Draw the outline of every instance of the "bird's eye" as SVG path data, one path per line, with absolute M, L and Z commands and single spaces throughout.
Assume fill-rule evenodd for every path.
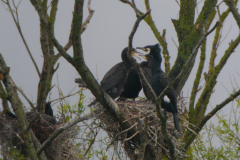
M 147 52 L 148 54 L 152 51 L 151 50 L 150 48 L 147 48 Z

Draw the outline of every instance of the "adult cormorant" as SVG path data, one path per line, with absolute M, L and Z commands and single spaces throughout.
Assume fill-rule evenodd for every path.
M 149 55 L 153 56 L 153 61 L 151 67 L 152 74 L 152 78 L 150 82 L 152 88 L 157 96 L 159 96 L 167 86 L 168 86 L 169 82 L 165 73 L 162 71 L 161 66 L 162 59 L 161 54 L 161 49 L 159 44 L 155 44 L 157 45 L 149 45 L 142 48 L 138 47 L 137 49 L 141 49 L 149 53 Z M 178 112 L 177 107 L 177 99 L 174 91 L 173 88 L 170 88 L 167 92 L 163 99 L 161 103 L 161 107 L 165 110 L 169 112 L 173 113 L 174 119 L 174 124 L 176 129 L 180 132 L 181 132 L 177 115 Z
M 125 48 L 124 48 L 121 55 L 122 61 L 111 68 L 105 75 L 100 83 L 102 88 L 109 94 L 112 99 L 114 99 L 118 97 L 123 92 L 124 88 L 124 84 L 126 83 L 128 76 L 129 73 L 132 67 L 132 65 L 127 55 L 128 53 L 128 47 L 127 47 Z M 136 57 L 135 53 L 140 53 L 134 48 L 132 48 L 132 55 Z M 90 104 L 87 106 L 91 106 L 94 105 L 97 101 L 97 99 Z

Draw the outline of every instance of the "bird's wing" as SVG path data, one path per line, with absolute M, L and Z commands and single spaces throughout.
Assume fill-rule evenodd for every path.
M 121 82 L 121 81 L 127 73 L 127 70 L 124 65 L 123 62 L 121 62 L 119 63 L 114 66 L 106 73 L 101 82 L 101 87 L 106 91 L 113 88 L 114 87 L 120 82 Z
M 163 89 L 167 87 L 169 83 L 168 78 L 167 80 L 167 76 L 164 72 L 160 72 L 159 75 L 160 75 L 159 78 L 159 82 L 161 85 Z
M 149 83 L 150 83 L 152 77 L 151 68 L 146 67 L 142 67 L 143 74 L 144 74 Z

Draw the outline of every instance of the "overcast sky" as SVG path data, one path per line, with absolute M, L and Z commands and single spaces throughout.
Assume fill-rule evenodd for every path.
M 133 10 L 129 5 L 124 4 L 117 0 L 92 0 L 91 7 L 95 12 L 86 30 L 82 35 L 82 39 L 85 61 L 95 77 L 100 81 L 104 75 L 112 66 L 121 61 L 121 52 L 128 44 L 128 37 L 131 31 L 136 18 Z M 10 13 L 1 4 L 0 9 L 0 52 L 4 57 L 7 64 L 11 69 L 10 73 L 16 84 L 21 87 L 27 96 L 35 103 L 37 99 L 37 91 L 39 78 L 32 62 L 18 32 Z M 178 19 L 179 5 L 173 0 L 152 0 L 150 3 L 152 10 L 152 15 L 156 25 L 161 33 L 163 29 L 167 29 L 166 38 L 171 59 L 170 60 L 171 66 L 173 65 L 177 54 L 177 47 L 174 45 L 173 40 L 178 44 L 175 30 L 170 19 Z M 41 72 L 41 69 L 43 61 L 41 49 L 39 41 L 40 40 L 39 21 L 38 15 L 30 1 L 24 0 L 19 7 L 19 18 L 22 31 Z M 210 100 L 212 107 L 220 103 L 229 95 L 228 91 L 232 91 L 230 76 L 233 82 L 233 74 L 238 83 L 240 79 L 239 62 L 240 59 L 239 48 L 238 46 L 235 51 L 231 56 L 224 67 L 218 78 L 218 83 Z M 55 35 L 57 39 L 63 46 L 67 43 L 71 24 L 74 0 L 60 0 L 56 20 L 55 31 Z M 64 58 L 60 58 L 58 62 L 60 64 L 59 68 L 55 74 L 53 80 L 52 85 L 59 85 L 64 95 L 68 94 L 76 85 L 73 80 L 79 76 L 76 71 Z M 225 21 L 222 33 L 222 40 L 225 38 L 217 52 L 216 65 L 227 48 L 230 41 L 235 39 L 240 32 L 235 21 L 230 13 L 227 21 Z M 142 21 L 135 35 L 133 42 L 133 47 L 140 47 L 158 43 L 152 32 L 146 23 Z M 194 67 L 189 79 L 183 89 L 184 96 L 189 96 L 199 61 L 199 53 Z M 212 41 L 215 31 L 208 38 L 206 58 L 204 72 L 208 71 L 209 60 L 211 49 Z M 57 87 L 54 87 L 51 94 L 51 100 L 59 97 Z M 144 2 L 138 0 L 136 4 L 141 11 L 145 12 Z M 88 16 L 87 1 L 85 1 L 84 12 L 84 19 Z M 69 99 L 71 104 L 77 103 L 78 97 L 76 96 Z M 223 2 L 220 6 L 220 12 L 225 12 L 226 6 Z M 204 2 L 199 2 L 197 9 L 199 13 Z M 85 92 L 88 99 L 93 97 L 89 91 Z M 202 77 L 201 85 L 204 85 L 205 80 Z M 27 108 L 29 107 L 27 102 L 23 100 Z M 72 55 L 72 48 L 67 52 Z M 216 17 L 214 22 L 218 20 Z

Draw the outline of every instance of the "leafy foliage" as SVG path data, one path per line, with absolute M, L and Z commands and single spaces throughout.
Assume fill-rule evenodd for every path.
M 229 113 L 223 115 L 223 112 L 221 111 L 217 114 L 216 115 L 218 121 L 217 125 L 212 124 L 211 122 L 208 126 L 206 125 L 202 131 L 195 140 L 191 146 L 191 147 L 188 153 L 190 155 L 190 159 L 194 158 L 195 159 L 209 159 L 213 160 L 224 159 L 234 160 L 239 158 L 240 154 L 240 136 L 239 132 L 240 126 L 239 122 L 240 116 L 239 118 L 240 110 L 240 97 L 238 97 L 235 101 L 234 105 L 231 109 Z M 213 144 L 217 141 L 221 144 Z M 219 114 L 222 113 L 222 115 Z M 226 118 L 229 117 L 228 119 Z

